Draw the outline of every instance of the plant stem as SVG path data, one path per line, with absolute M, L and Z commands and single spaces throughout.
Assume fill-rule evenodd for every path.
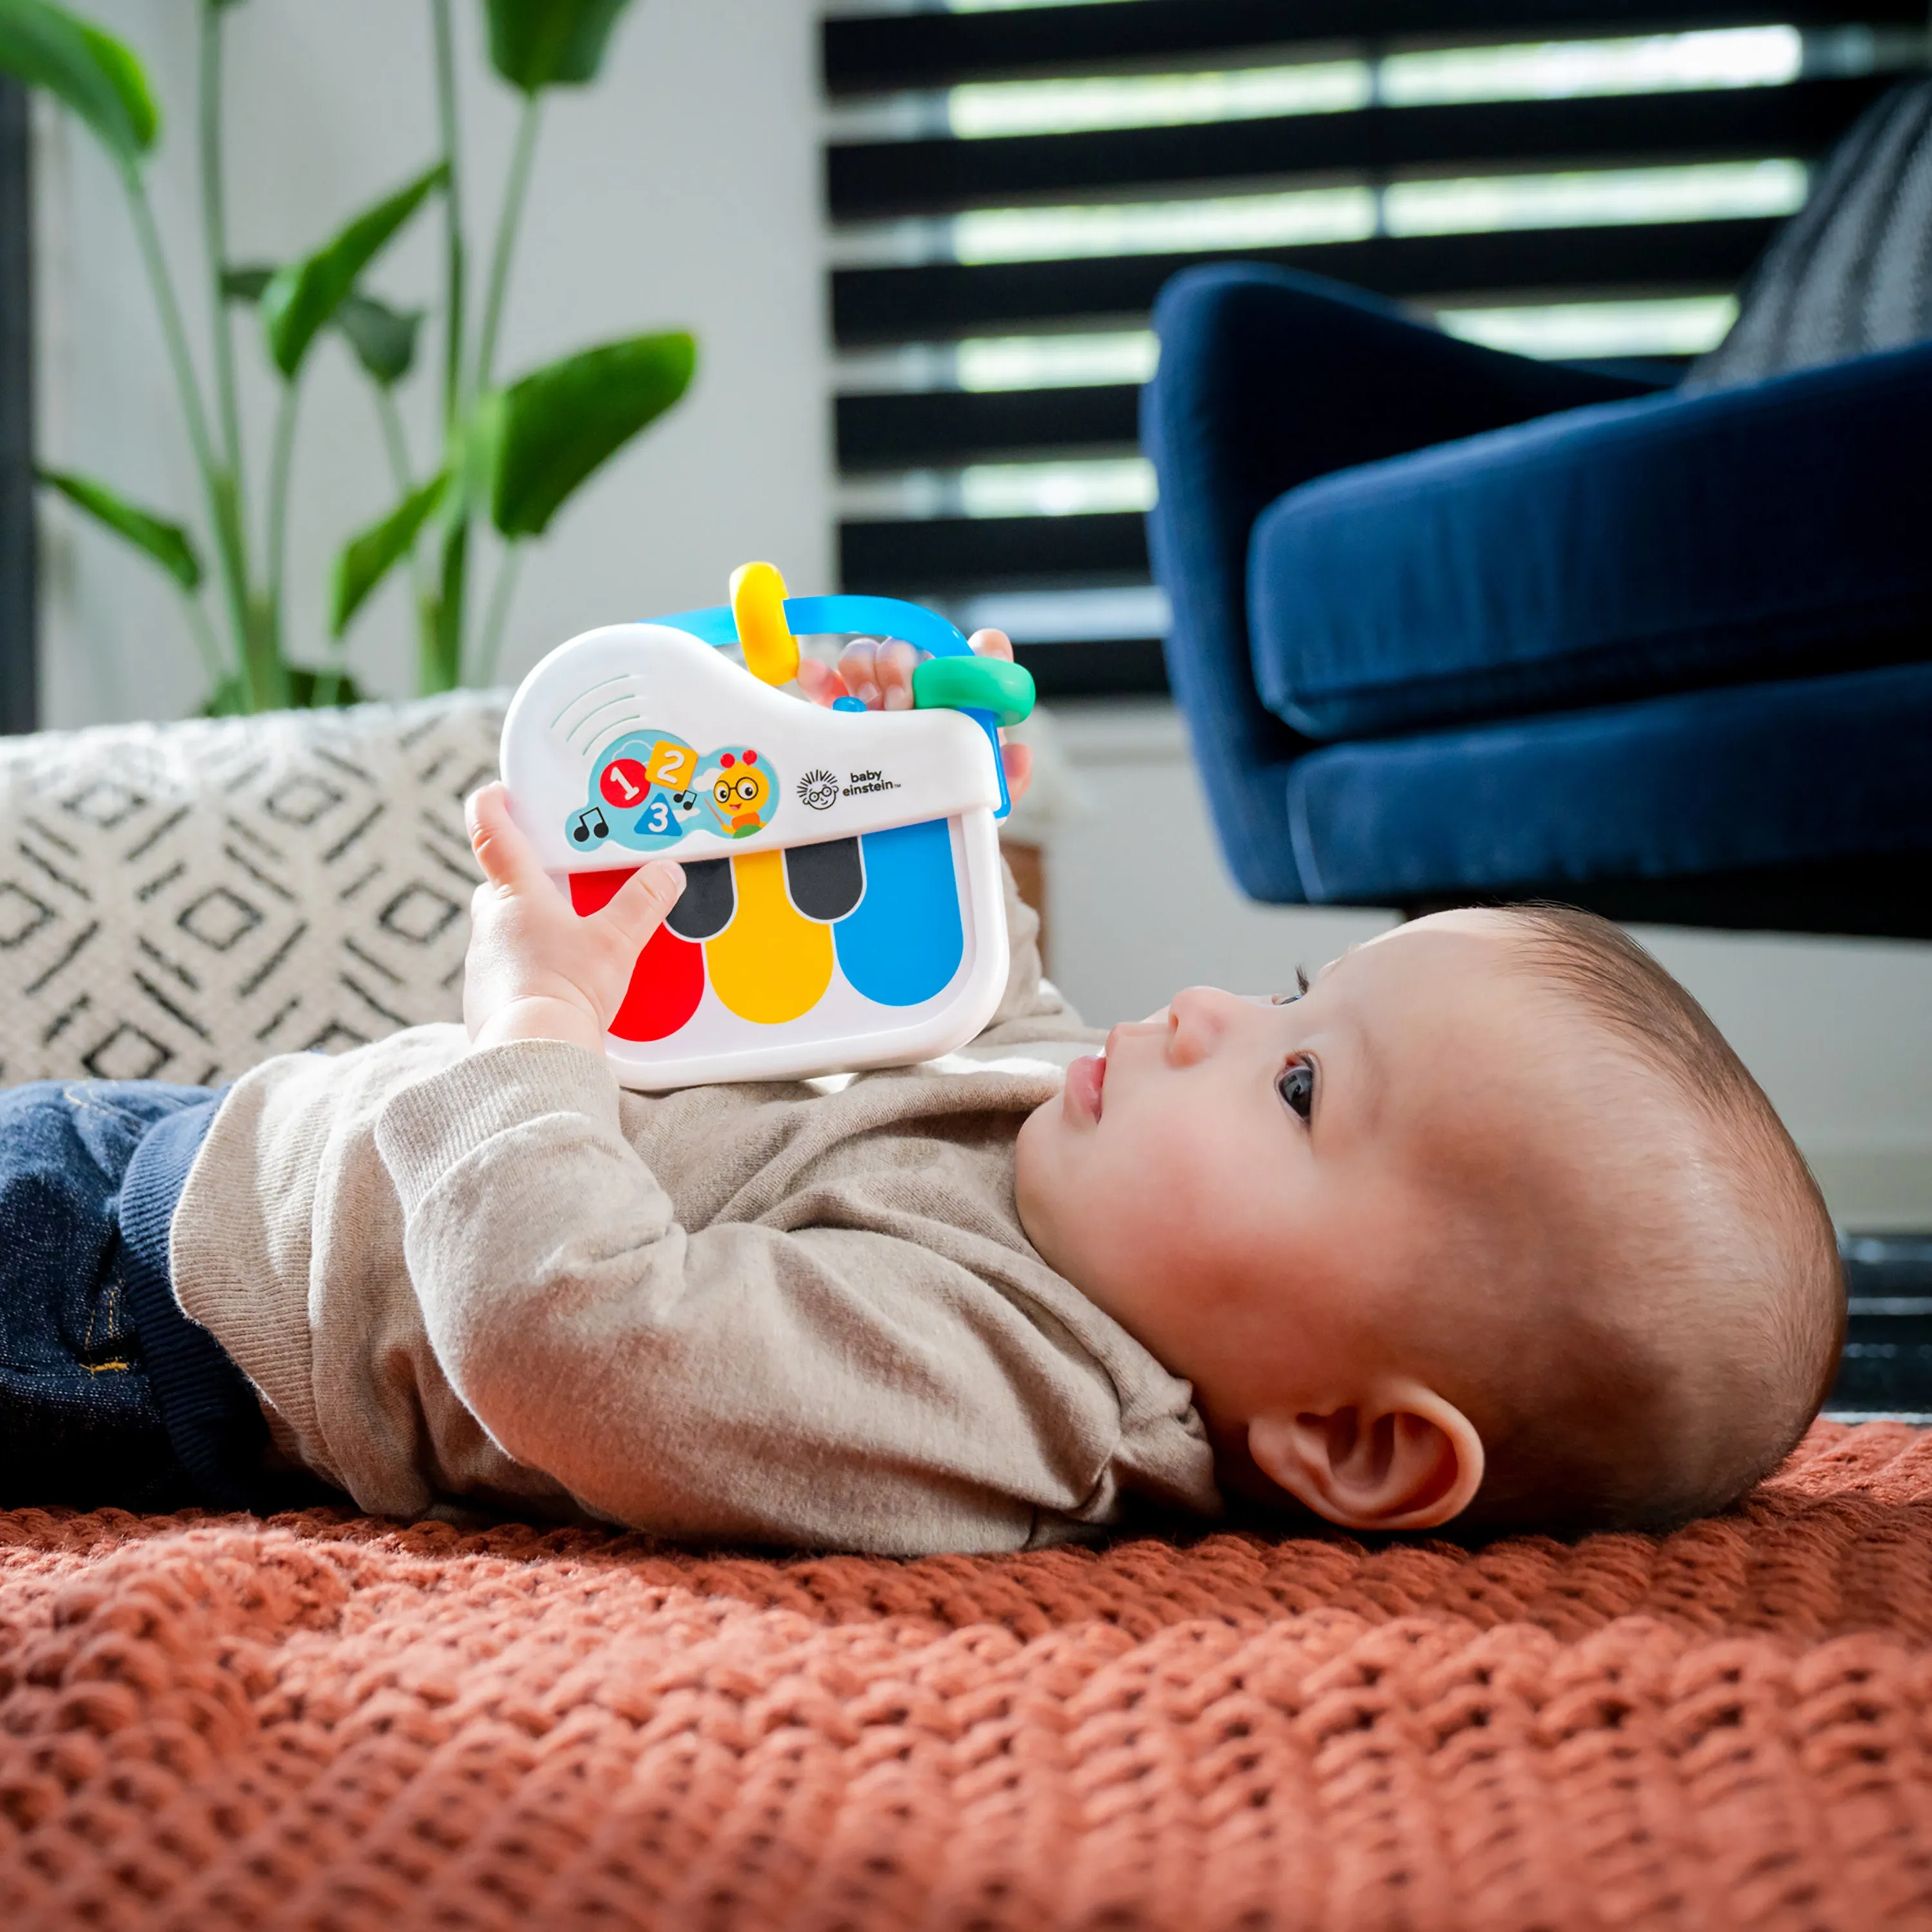
M 182 317 L 142 176 L 130 162 L 120 170 L 142 260 L 154 294 L 193 452 L 206 491 L 235 639 L 238 666 L 246 662 L 252 630 L 244 542 L 233 478 L 216 460 Z
M 292 379 L 284 382 L 277 412 L 271 457 L 264 602 L 268 634 L 274 644 L 275 658 L 279 662 L 287 519 L 299 386 Z
M 444 529 L 441 578 L 434 626 L 425 632 L 419 671 L 419 694 L 429 695 L 454 688 L 460 675 L 470 524 L 466 513 L 460 507 Z
M 210 681 L 211 697 L 229 674 L 229 668 L 223 664 L 220 647 L 199 596 L 183 592 L 181 599 L 189 630 Z
M 464 388 L 466 272 L 459 159 L 460 137 L 450 0 L 431 0 L 439 121 L 446 173 L 444 189 L 446 238 L 444 466 L 451 466 L 459 448 L 466 406 Z M 418 598 L 422 622 L 419 644 L 418 691 L 424 696 L 453 687 L 461 661 L 470 514 L 467 475 L 458 472 L 444 517 L 439 580 L 433 591 Z
M 385 384 L 374 385 L 376 410 L 399 499 L 409 494 L 414 487 L 405 431 L 392 390 Z
M 399 499 L 409 496 L 415 487 L 405 430 L 392 389 L 387 385 L 376 384 L 374 388 L 376 409 Z M 420 536 L 410 550 L 410 568 L 422 649 L 434 648 L 435 622 L 433 582 L 426 566 Z
M 454 425 L 462 413 L 463 348 L 466 298 L 464 246 L 459 172 L 459 132 L 450 0 L 433 0 L 436 91 L 442 160 L 447 170 L 443 194 L 446 214 L 445 411 L 446 422 Z
M 340 662 L 332 664 L 326 672 L 316 672 L 310 704 L 314 709 L 332 708 L 339 704 L 346 675 L 346 667 Z M 343 648 L 339 640 L 335 647 L 339 650 Z
M 497 228 L 479 339 L 473 394 L 481 394 L 489 386 L 512 253 L 532 171 L 536 140 L 540 122 L 541 95 L 533 92 L 525 97 Z
M 230 319 L 224 280 L 227 267 L 225 222 L 225 188 L 221 134 L 221 0 L 202 0 L 200 94 L 200 167 L 206 254 L 210 286 L 216 394 L 226 464 L 238 498 L 244 494 L 242 456 Z
M 493 587 L 480 642 L 475 682 L 486 686 L 493 681 L 501 641 L 520 566 L 522 546 L 512 541 L 506 544 Z

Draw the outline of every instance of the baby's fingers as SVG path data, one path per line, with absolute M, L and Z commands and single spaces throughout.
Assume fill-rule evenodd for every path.
M 802 658 L 798 668 L 797 682 L 807 698 L 814 704 L 830 706 L 838 698 L 850 694 L 847 686 L 838 670 L 813 658 Z
M 877 656 L 877 674 L 882 707 L 888 711 L 914 709 L 913 675 L 921 655 L 911 644 L 894 639 L 880 645 Z
M 1022 743 L 1003 741 L 1001 752 L 1010 803 L 1016 805 L 1022 800 L 1030 785 L 1033 768 L 1033 753 L 1030 747 Z
M 634 958 L 656 932 L 677 902 L 685 886 L 683 868 L 674 861 L 658 860 L 646 864 L 632 874 L 603 908 L 590 916 L 590 922 L 616 943 L 626 959 Z
M 548 884 L 534 850 L 511 814 L 507 788 L 500 780 L 481 787 L 466 802 L 466 820 L 473 850 L 490 885 L 512 892 L 530 890 L 538 884 Z
M 838 672 L 849 692 L 872 709 L 898 710 L 912 708 L 911 674 L 920 655 L 910 645 L 899 640 L 878 641 L 861 638 L 850 644 L 841 658 Z
M 874 640 L 859 638 L 848 644 L 842 652 L 836 672 L 849 694 L 870 706 L 877 702 L 876 659 L 878 646 Z
M 982 628 L 974 632 L 968 640 L 969 648 L 976 655 L 1012 662 L 1015 656 L 1012 644 L 1006 633 L 994 628 Z

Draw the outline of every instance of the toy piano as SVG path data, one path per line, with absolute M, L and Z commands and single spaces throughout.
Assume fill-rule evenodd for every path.
M 686 875 L 682 897 L 639 957 L 606 1045 L 620 1082 L 645 1090 L 915 1062 L 951 1051 L 982 1030 L 1003 994 L 1009 958 L 995 823 L 1009 808 L 997 730 L 1031 710 L 1033 681 L 1021 667 L 974 656 L 957 628 L 931 611 L 896 599 L 853 596 L 788 598 L 776 570 L 754 563 L 734 574 L 730 604 L 594 630 L 557 647 L 531 671 L 513 698 L 504 725 L 500 764 L 515 818 L 580 915 L 598 910 L 647 857 L 674 856 Z M 776 688 L 796 674 L 796 635 L 833 632 L 898 638 L 931 654 L 914 671 L 912 710 L 872 712 L 849 697 L 822 708 Z M 742 645 L 746 669 L 719 652 Z

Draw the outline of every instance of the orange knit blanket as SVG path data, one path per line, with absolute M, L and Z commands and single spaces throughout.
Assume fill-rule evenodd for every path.
M 617 1534 L 393 1526 L 324 1512 L 272 1520 L 0 1514 L 0 1926 L 369 1928 L 1112 1928 L 1747 1927 L 1754 1932 L 1932 1924 L 1932 1434 L 1826 1424 L 1742 1511 L 1664 1539 L 1516 1540 L 1478 1550 L 1219 1534 L 1184 1549 L 1147 1540 L 1002 1559 L 754 1561 L 683 1556 Z

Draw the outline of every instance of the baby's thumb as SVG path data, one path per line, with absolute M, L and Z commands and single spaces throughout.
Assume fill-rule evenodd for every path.
M 596 916 L 624 934 L 628 942 L 640 948 L 656 929 L 676 903 L 685 886 L 683 868 L 674 861 L 662 860 L 650 862 L 633 874 Z
M 472 848 L 487 880 L 491 885 L 510 890 L 528 890 L 544 877 L 532 848 L 511 814 L 507 788 L 499 780 L 481 787 L 466 800 L 466 818 Z

